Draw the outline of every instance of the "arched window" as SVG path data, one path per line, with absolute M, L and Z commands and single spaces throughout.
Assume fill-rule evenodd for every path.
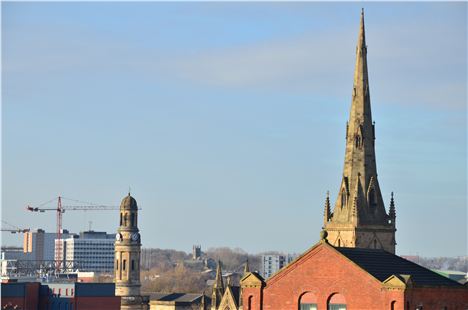
M 130 216 L 130 220 L 131 226 L 135 226 L 135 222 L 134 224 L 135 220 L 135 216 L 134 213 L 131 213 Z
M 314 293 L 310 292 L 305 292 L 307 293 L 302 294 L 299 299 L 299 310 L 317 310 L 317 299 Z
M 120 226 L 122 226 L 123 222 L 123 215 L 124 214 L 120 213 Z
M 347 309 L 346 305 L 346 301 L 343 295 L 342 295 L 338 293 L 335 293 L 331 295 L 328 300 L 328 310 L 345 310 Z
M 127 226 L 127 213 L 125 213 L 124 218 L 124 226 Z
M 391 304 L 391 310 L 395 310 L 396 308 L 396 301 L 392 301 Z
M 252 310 L 252 304 L 253 296 L 249 296 L 248 301 L 248 305 L 247 310 Z

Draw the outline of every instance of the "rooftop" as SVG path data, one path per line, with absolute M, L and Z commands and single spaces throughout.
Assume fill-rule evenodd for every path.
M 344 247 L 336 247 L 335 249 L 380 281 L 384 281 L 393 275 L 410 275 L 413 283 L 419 286 L 439 286 L 462 287 L 462 285 L 457 282 L 447 278 L 408 260 L 383 250 L 375 249 L 352 248 Z

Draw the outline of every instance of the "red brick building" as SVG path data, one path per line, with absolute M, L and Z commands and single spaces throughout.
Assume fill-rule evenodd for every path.
M 115 283 L 50 283 L 46 284 L 37 282 L 21 282 L 17 283 L 1 283 L 1 309 L 30 310 L 92 310 L 96 309 L 105 310 L 120 310 L 120 297 L 114 295 Z
M 345 309 L 368 310 L 416 310 L 464 310 L 468 309 L 468 289 L 464 286 L 416 264 L 393 254 L 380 249 L 371 249 L 336 247 L 332 246 L 324 239 L 266 281 L 256 273 L 251 272 L 244 276 L 241 281 L 244 310 L 340 310 Z

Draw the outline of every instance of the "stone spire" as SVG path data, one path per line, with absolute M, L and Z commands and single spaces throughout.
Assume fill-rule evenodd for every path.
M 221 261 L 218 260 L 215 282 L 214 282 L 212 295 L 211 308 L 213 309 L 217 309 L 219 305 L 224 294 L 224 285 L 222 276 Z
M 222 275 L 221 261 L 218 260 L 217 268 L 216 272 L 216 276 L 214 286 L 215 287 L 224 291 L 224 286 L 223 282 Z
M 367 49 L 365 33 L 364 11 L 361 11 L 356 50 L 356 58 L 353 82 L 351 106 L 348 121 L 346 125 L 346 138 L 345 157 L 341 184 L 333 210 L 330 210 L 328 196 L 325 204 L 324 219 L 324 228 L 328 234 L 330 244 L 338 246 L 368 247 L 368 239 L 377 238 L 381 247 L 390 252 L 395 253 L 395 227 L 392 223 L 391 217 L 386 212 L 379 184 L 376 165 L 376 159 L 374 142 L 375 138 L 375 127 L 372 119 L 367 57 Z
M 357 216 L 362 218 L 359 222 L 385 223 L 387 219 L 383 201 L 377 179 L 376 159 L 374 145 L 375 135 L 374 124 L 372 120 L 367 62 L 367 48 L 365 36 L 364 14 L 362 10 L 356 50 L 356 58 L 351 106 L 349 119 L 347 123 L 345 159 L 343 173 L 343 178 L 338 198 L 336 203 L 332 220 L 345 223 L 350 221 L 352 215 L 351 208 L 357 194 L 358 198 Z

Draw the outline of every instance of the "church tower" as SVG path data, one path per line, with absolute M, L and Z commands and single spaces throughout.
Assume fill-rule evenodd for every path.
M 352 93 L 352 100 L 349 119 L 346 128 L 346 140 L 345 159 L 342 180 L 333 212 L 331 209 L 328 195 L 325 203 L 324 220 L 324 228 L 328 233 L 328 240 L 333 246 L 368 248 L 380 248 L 395 254 L 395 217 L 395 209 L 392 192 L 391 210 L 387 215 L 377 176 L 375 149 L 375 125 L 372 120 L 367 62 L 367 48 L 365 39 L 364 14 L 362 10 L 356 53 L 356 61 L 354 75 L 354 83 Z
M 142 306 L 143 299 L 140 293 L 140 263 L 141 243 L 138 225 L 138 208 L 136 200 L 129 194 L 122 201 L 120 207 L 120 225 L 116 234 L 115 249 L 115 296 L 121 296 L 121 310 L 142 310 L 146 308 Z

